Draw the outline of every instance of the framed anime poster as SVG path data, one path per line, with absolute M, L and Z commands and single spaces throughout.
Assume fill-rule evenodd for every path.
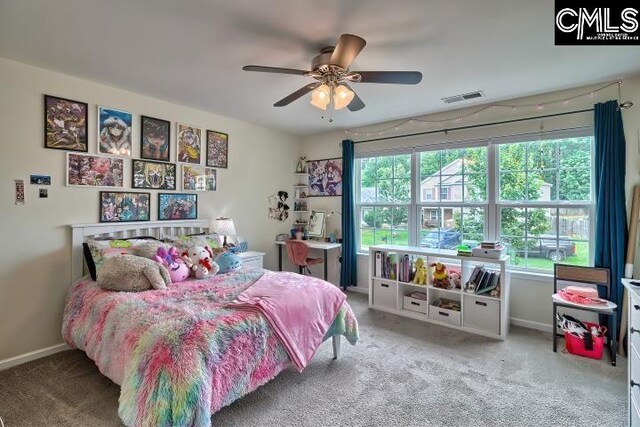
M 311 160 L 307 162 L 309 185 L 308 197 L 337 196 L 342 196 L 342 158 L 332 158 L 334 159 Z
M 118 156 L 130 157 L 132 150 L 132 114 L 128 112 L 109 108 L 98 105 L 98 149 L 99 153 Z
M 216 191 L 217 187 L 216 170 L 214 169 L 200 166 L 188 165 L 182 165 L 182 191 Z
M 165 120 L 145 116 L 141 116 L 141 144 L 140 157 L 143 159 L 170 162 L 170 122 Z
M 156 162 L 134 159 L 132 165 L 132 188 L 150 189 L 171 190 L 176 190 L 176 165 L 172 163 Z
M 223 168 L 228 168 L 228 134 L 220 132 L 207 130 L 206 153 L 206 165 L 210 167 Z
M 87 122 L 88 106 L 86 103 L 48 95 L 44 95 L 44 144 L 45 148 L 85 152 L 88 152 L 87 129 Z
M 66 170 L 67 180 L 67 186 L 83 186 L 106 187 L 123 187 L 123 176 L 124 160 L 121 158 L 116 158 L 104 156 L 90 155 L 75 153 L 68 153 Z
M 146 221 L 150 221 L 150 193 L 125 192 L 100 191 L 100 222 L 123 222 Z
M 177 123 L 177 161 L 184 163 L 201 164 L 201 159 L 202 129 L 193 126 Z
M 168 193 L 158 193 L 158 220 L 174 220 L 197 219 L 197 194 Z

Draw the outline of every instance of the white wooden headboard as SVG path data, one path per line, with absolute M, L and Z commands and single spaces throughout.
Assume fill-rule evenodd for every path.
M 132 222 L 128 223 L 105 223 L 83 224 L 74 224 L 70 226 L 72 231 L 72 257 L 71 261 L 72 275 L 72 283 L 83 276 L 84 257 L 82 244 L 88 239 L 109 237 L 118 238 L 124 238 L 140 236 L 151 236 L 160 239 L 166 236 L 172 236 L 188 234 L 193 234 L 208 231 L 210 224 L 210 220 L 201 220 L 165 221 Z

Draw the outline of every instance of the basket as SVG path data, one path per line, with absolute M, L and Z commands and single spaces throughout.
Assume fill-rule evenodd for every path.
M 579 338 L 572 334 L 565 333 L 565 342 L 566 348 L 569 353 L 584 357 L 596 359 L 602 359 L 604 343 L 606 338 L 606 334 L 597 337 L 593 337 L 593 349 L 588 351 L 585 347 L 584 339 Z M 583 322 L 590 330 L 592 326 L 596 327 L 600 325 L 588 322 Z

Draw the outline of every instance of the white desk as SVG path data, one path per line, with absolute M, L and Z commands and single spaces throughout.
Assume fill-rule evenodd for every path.
M 310 240 L 300 240 L 303 242 L 310 248 L 315 249 L 320 249 L 324 251 L 324 280 L 327 280 L 328 274 L 328 265 L 327 261 L 328 257 L 328 252 L 329 250 L 341 248 L 341 243 L 332 243 Z M 276 245 L 278 245 L 278 253 L 279 271 L 282 271 L 282 250 L 283 246 L 286 246 L 286 241 L 275 241 Z

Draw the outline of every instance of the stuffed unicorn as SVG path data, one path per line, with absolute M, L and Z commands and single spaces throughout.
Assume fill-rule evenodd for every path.
M 168 271 L 172 282 L 175 283 L 184 281 L 189 277 L 190 269 L 181 258 L 176 248 L 172 246 L 168 251 L 163 247 L 158 247 L 155 258 L 156 262 L 162 264 Z

